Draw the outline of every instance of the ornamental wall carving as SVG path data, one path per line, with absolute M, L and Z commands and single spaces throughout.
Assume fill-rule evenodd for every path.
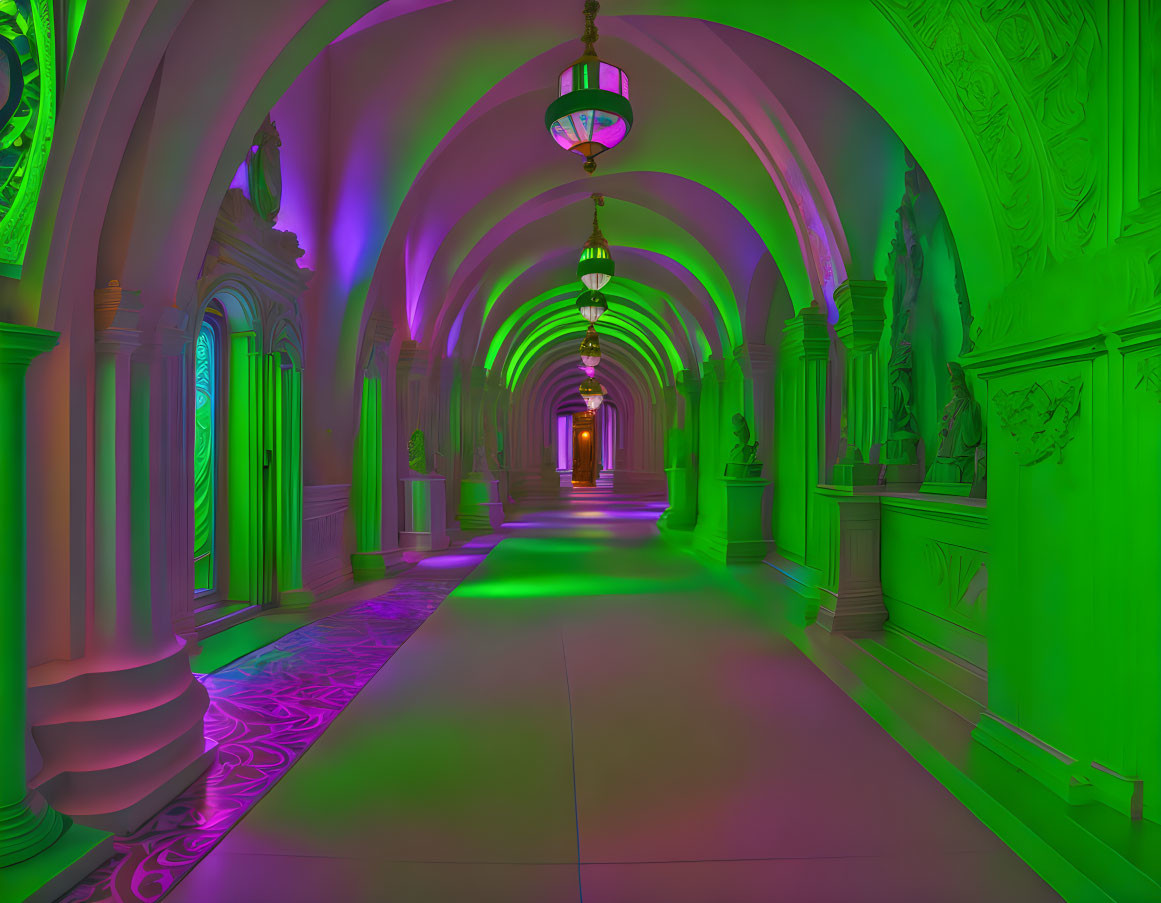
M 1005 226 L 1014 274 L 1041 268 L 1050 258 L 1059 260 L 1079 255 L 1092 243 L 1104 211 L 1106 188 L 1100 163 L 1106 143 L 1093 85 L 1101 84 L 1105 68 L 1091 0 L 1009 2 L 1005 0 L 875 0 L 925 64 L 967 132 L 977 141 L 979 162 L 993 201 L 993 214 Z
M 1004 429 L 1013 437 L 1016 455 L 1022 465 L 1029 466 L 1045 460 L 1055 454 L 1058 461 L 1063 461 L 1063 450 L 1075 436 L 1079 420 L 1082 380 L 1078 377 L 1065 380 L 1055 379 L 1034 383 L 1023 389 L 997 393 L 992 400 L 995 410 Z

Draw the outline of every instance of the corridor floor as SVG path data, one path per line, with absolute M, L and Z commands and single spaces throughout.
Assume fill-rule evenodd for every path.
M 595 492 L 510 522 L 495 549 L 466 547 L 419 565 L 464 581 L 380 671 L 295 766 L 166 899 L 174 903 L 328 903 L 332 901 L 488 901 L 680 903 L 938 903 L 1055 900 L 1059 897 L 789 643 L 754 620 L 751 602 L 725 569 L 714 568 L 668 544 L 654 527 L 660 507 L 619 501 Z

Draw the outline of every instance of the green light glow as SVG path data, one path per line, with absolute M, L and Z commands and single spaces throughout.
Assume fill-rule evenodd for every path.
M 23 79 L 19 87 L 13 79 L 10 89 L 9 105 L 13 107 L 7 120 L 0 123 L 0 274 L 20 278 L 55 128 L 57 83 L 55 33 L 51 0 L 31 0 L 29 16 L 15 3 L 0 4 L 0 37 L 17 60 Z
M 214 559 L 217 439 L 216 434 L 218 390 L 217 379 L 219 353 L 217 332 L 212 322 L 207 318 L 202 324 L 197 337 L 195 354 L 194 449 L 194 555 L 195 591 L 213 589 L 215 572 Z
M 617 283 L 617 294 L 612 296 L 614 307 L 612 314 L 601 320 L 601 327 L 623 317 L 639 326 L 638 334 L 642 340 L 651 343 L 664 352 L 674 370 L 683 370 L 682 355 L 671 336 L 671 328 L 654 311 L 658 293 L 649 287 L 631 280 L 619 279 Z M 506 343 L 516 345 L 521 332 L 534 329 L 537 321 L 534 312 L 541 318 L 555 315 L 566 308 L 575 314 L 575 289 L 570 285 L 542 293 L 519 307 L 498 327 L 489 346 L 485 365 L 489 370 L 493 368 Z M 682 319 L 673 301 L 662 295 L 678 321 Z M 700 329 L 696 321 L 692 321 L 694 331 L 700 333 Z
M 579 339 L 583 332 L 576 324 L 581 321 L 571 306 L 565 305 L 534 325 L 531 331 L 508 357 L 504 370 L 506 384 L 511 388 L 517 384 L 531 361 L 535 360 L 539 351 L 547 344 L 575 333 Z M 662 369 L 663 363 L 657 353 L 668 343 L 671 351 L 670 362 L 677 359 L 671 342 L 657 340 L 647 322 L 645 331 L 639 327 L 636 320 L 625 316 L 618 320 L 601 319 L 601 335 L 611 336 L 623 341 L 641 355 L 657 378 L 659 384 L 663 384 Z

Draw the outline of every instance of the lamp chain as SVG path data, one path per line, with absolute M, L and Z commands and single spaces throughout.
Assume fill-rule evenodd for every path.
M 600 207 L 604 205 L 605 199 L 603 195 L 595 193 L 590 196 L 594 203 L 593 231 L 589 241 L 594 243 L 605 240 L 599 226 L 598 212 Z
M 586 25 L 582 40 L 585 45 L 585 56 L 596 56 L 594 45 L 600 36 L 595 25 L 595 19 L 601 4 L 595 0 L 586 0 L 584 11 Z

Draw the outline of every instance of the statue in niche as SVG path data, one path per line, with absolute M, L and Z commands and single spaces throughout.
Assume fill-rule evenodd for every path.
M 504 434 L 498 427 L 495 432 L 496 446 L 495 457 L 498 469 L 503 469 L 505 464 Z
M 273 225 L 276 221 L 280 209 L 282 189 L 282 178 L 280 160 L 281 141 L 275 125 L 268 114 L 255 138 L 251 149 L 246 158 L 247 173 L 250 203 L 260 218 Z
M 890 258 L 894 273 L 892 301 L 891 354 L 888 365 L 889 398 L 886 461 L 890 464 L 912 465 L 916 463 L 919 438 L 913 410 L 914 399 L 913 350 L 910 338 L 912 314 L 916 306 L 924 268 L 924 256 L 919 241 L 915 207 L 919 192 L 919 166 L 910 154 L 906 153 L 907 170 L 902 201 L 898 210 Z
M 733 433 L 737 441 L 729 453 L 723 474 L 728 477 L 755 477 L 761 474 L 762 464 L 757 458 L 758 442 L 750 443 L 750 428 L 744 416 L 739 413 L 734 415 L 732 419 Z
M 954 362 L 947 364 L 953 394 L 944 409 L 937 456 L 927 475 L 927 482 L 969 484 L 975 482 L 977 466 L 977 452 L 983 440 L 983 425 L 980 405 L 972 398 L 962 366 Z
M 414 473 L 425 474 L 429 473 L 426 457 L 425 437 L 423 431 L 417 428 L 413 432 L 408 442 L 409 467 Z
M 482 441 L 477 441 L 474 447 L 473 455 L 472 474 L 484 474 L 488 471 L 484 446 Z

